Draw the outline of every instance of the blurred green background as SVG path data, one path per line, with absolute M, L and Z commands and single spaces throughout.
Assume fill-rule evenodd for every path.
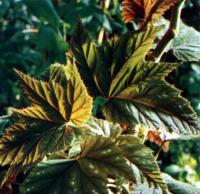
M 121 0 L 58 0 L 0 0 L 0 115 L 8 115 L 11 107 L 19 107 L 24 105 L 24 100 L 20 90 L 16 82 L 16 78 L 13 71 L 13 67 L 30 74 L 37 76 L 43 73 L 52 63 L 56 62 L 65 63 L 65 55 L 72 30 L 76 22 L 78 16 L 79 16 L 93 38 L 98 39 L 98 35 L 102 28 L 106 31 L 106 38 L 114 34 L 122 34 L 126 32 L 126 27 L 121 18 Z M 200 0 L 187 0 L 182 16 L 183 22 L 187 25 L 181 24 L 180 35 L 172 44 L 168 52 L 170 57 L 165 60 L 174 61 L 180 60 L 184 61 L 180 68 L 169 77 L 170 81 L 183 91 L 183 95 L 190 100 L 196 112 L 200 115 L 200 32 Z M 181 180 L 200 186 L 200 140 L 191 140 L 187 141 L 182 141 L 172 142 L 168 154 L 161 153 L 160 159 L 162 170 Z M 0 122 L 0 127 L 2 131 L 5 124 Z M 109 8 L 105 8 L 105 3 L 109 3 Z M 184 55 L 181 51 L 185 48 Z M 168 12 L 165 17 L 168 18 Z

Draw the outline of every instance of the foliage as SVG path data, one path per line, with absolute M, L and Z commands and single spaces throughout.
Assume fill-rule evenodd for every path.
M 158 21 L 161 16 L 172 6 L 176 3 L 177 3 L 177 0 L 167 0 L 163 1 L 155 0 L 156 1 L 148 0 L 127 0 L 123 1 L 123 8 L 122 15 L 125 22 L 128 22 L 135 21 L 141 24 L 141 23 L 145 23 L 151 21 L 151 22 L 155 22 Z
M 180 67 L 172 78 L 168 75 L 177 68 L 180 61 L 187 63 L 199 63 L 199 47 L 197 43 L 200 33 L 182 23 L 180 27 L 180 35 L 174 39 L 159 62 L 155 62 L 153 55 L 154 50 L 162 39 L 164 31 L 162 26 L 153 26 L 157 21 L 171 6 L 176 5 L 177 1 L 173 0 L 158 1 L 147 1 L 146 5 L 137 0 L 123 2 L 123 17 L 126 23 L 134 20 L 138 30 L 127 30 L 121 19 L 118 1 L 99 2 L 87 0 L 79 1 L 24 0 L 20 1 L 11 0 L 2 2 L 0 7 L 3 11 L 1 17 L 0 24 L 2 28 L 1 32 L 8 41 L 0 47 L 3 54 L 1 58 L 1 83 L 8 75 L 9 79 L 1 87 L 1 91 L 7 91 L 1 95 L 1 106 L 4 108 L 13 103 L 18 107 L 25 104 L 27 108 L 14 108 L 6 110 L 11 116 L 0 119 L 2 134 L 0 141 L 0 162 L 6 173 L 2 182 L 2 186 L 6 186 L 11 177 L 21 173 L 26 178 L 20 186 L 20 193 L 24 194 L 33 193 L 66 193 L 135 193 L 139 192 L 154 193 L 198 193 L 199 189 L 177 182 L 167 175 L 162 175 L 152 150 L 144 144 L 146 130 L 158 130 L 160 134 L 169 134 L 168 140 L 186 138 L 199 137 L 200 129 L 199 119 L 187 100 L 181 96 L 181 92 L 170 83 L 184 67 Z M 23 93 L 14 85 L 13 70 L 7 70 L 7 65 L 27 71 L 35 77 L 25 74 L 18 70 L 15 71 L 22 89 Z M 12 13 L 21 9 L 23 14 L 13 17 Z M 142 131 L 142 127 L 145 131 L 142 137 L 136 133 L 136 128 Z M 9 48 L 14 44 L 18 44 L 10 53 Z M 10 17 L 14 21 L 14 25 L 6 20 Z M 10 91 L 5 90 L 8 84 L 12 86 Z M 191 33 L 192 37 L 188 38 L 186 34 Z M 9 28 L 14 26 L 9 35 Z M 20 58 L 13 61 L 15 56 Z M 13 52 L 14 57 L 9 57 Z M 6 112 L 2 109 L 2 113 Z

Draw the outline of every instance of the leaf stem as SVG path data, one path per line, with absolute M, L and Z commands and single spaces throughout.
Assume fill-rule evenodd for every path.
M 162 150 L 163 146 L 167 141 L 168 140 L 164 140 L 161 144 L 158 151 L 157 152 L 155 156 L 156 161 L 157 160 Z
M 177 36 L 179 32 L 179 28 L 180 22 L 181 12 L 185 2 L 185 0 L 179 0 L 179 2 L 173 7 L 171 17 L 170 19 L 170 23 L 169 27 L 167 31 L 163 37 L 158 44 L 154 51 L 153 56 L 155 62 L 159 62 L 161 58 L 168 46 L 172 39 L 173 39 Z

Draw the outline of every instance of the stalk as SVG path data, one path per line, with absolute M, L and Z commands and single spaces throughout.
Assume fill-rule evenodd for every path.
M 155 50 L 154 49 L 153 57 L 155 62 L 159 62 L 161 58 L 166 50 L 172 39 L 173 40 L 177 36 L 179 32 L 179 28 L 181 19 L 180 20 L 181 14 L 181 12 L 185 2 L 185 0 L 179 0 L 179 2 L 173 7 L 171 16 L 170 20 L 170 24 L 168 29 L 164 36 L 163 37 L 158 44 Z

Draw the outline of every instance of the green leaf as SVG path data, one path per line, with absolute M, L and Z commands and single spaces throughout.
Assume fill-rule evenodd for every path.
M 96 117 L 92 117 L 88 120 L 86 128 L 89 128 L 90 132 L 97 135 L 101 135 L 105 137 L 107 137 L 111 139 L 114 139 L 119 136 L 122 132 L 122 130 L 119 124 L 117 124 L 111 123 L 105 120 L 94 118 Z
M 170 176 L 167 174 L 162 174 L 163 177 L 168 187 L 170 192 L 174 194 L 198 194 L 200 193 L 200 189 L 198 188 L 196 188 L 191 185 L 184 183 L 181 182 L 174 179 Z M 160 189 L 150 188 L 149 188 L 147 184 L 142 184 L 140 185 L 135 185 L 134 187 L 134 191 L 130 193 L 133 194 L 141 194 L 145 193 L 152 194 L 163 194 L 163 193 Z
M 122 154 L 135 166 L 139 169 L 140 175 L 140 177 L 137 177 L 138 182 L 142 182 L 146 181 L 150 186 L 154 183 L 155 187 L 160 187 L 163 191 L 164 193 L 168 193 L 168 189 L 161 176 L 160 170 L 154 157 L 151 150 L 141 143 L 139 139 L 138 138 L 131 135 L 123 135 L 118 138 L 118 148 L 122 150 Z
M 56 11 L 53 5 L 51 0 L 41 0 L 43 1 L 37 0 L 23 0 L 24 4 L 25 3 L 32 13 L 34 15 L 40 19 L 40 20 L 44 22 L 46 21 L 53 24 L 54 25 L 58 25 L 61 21 L 61 20 Z
M 188 62 L 189 61 L 199 61 L 200 59 L 200 33 L 192 27 L 190 27 L 181 22 L 180 27 L 180 31 L 178 36 L 173 40 L 171 48 L 175 57 L 180 60 Z
M 16 70 L 21 82 L 24 89 L 27 94 L 29 99 L 37 107 L 30 107 L 25 109 L 19 110 L 14 110 L 19 114 L 29 117 L 56 122 L 66 122 L 71 121 L 75 124 L 80 125 L 87 121 L 91 114 L 92 108 L 92 99 L 87 93 L 87 91 L 83 83 L 75 66 L 68 64 L 67 66 L 57 65 L 55 68 L 58 70 L 65 72 L 65 76 L 67 81 L 66 83 L 66 87 L 61 86 L 62 82 L 58 83 L 54 73 L 51 71 L 52 75 L 50 75 L 51 80 L 49 82 L 39 81 Z
M 146 193 L 151 194 L 163 194 L 163 192 L 158 188 L 156 188 L 152 187 L 152 188 L 150 187 L 146 184 L 143 184 L 139 185 L 135 185 L 134 187 L 134 191 L 129 194 L 148 194 Z
M 123 135 L 113 139 L 109 138 L 97 137 L 92 137 L 82 143 L 82 151 L 80 155 L 81 160 L 78 161 L 82 167 L 82 169 L 91 174 L 97 175 L 101 177 L 106 177 L 110 175 L 114 179 L 119 176 L 124 178 L 134 183 L 140 183 L 146 180 L 150 186 L 153 185 L 156 187 L 160 187 L 165 193 L 169 193 L 165 183 L 163 182 L 160 171 L 155 159 L 152 154 L 152 151 L 140 142 L 138 138 L 131 135 Z
M 42 193 L 47 184 L 51 184 L 52 188 L 47 192 L 60 193 L 62 190 L 62 193 L 75 193 L 79 194 L 84 193 L 96 193 L 100 194 L 109 192 L 105 185 L 108 183 L 108 176 L 112 177 L 121 176 L 127 177 L 129 179 L 134 180 L 130 166 L 126 159 L 122 156 L 119 149 L 109 139 L 98 136 L 89 136 L 81 145 L 82 149 L 81 154 L 77 159 L 77 161 L 73 161 L 69 162 L 66 160 L 64 161 L 66 168 L 62 165 L 57 164 L 58 168 L 54 165 L 49 165 L 43 169 L 36 167 L 27 178 L 24 184 L 21 189 L 22 193 Z M 46 180 L 41 183 L 39 179 Z M 55 184 L 52 184 L 54 182 L 55 180 Z
M 200 32 L 199 32 L 195 29 L 183 23 L 183 21 L 180 22 L 179 32 L 178 36 L 173 39 L 170 44 L 168 48 L 168 50 L 171 50 L 173 54 L 178 60 L 186 62 L 190 62 L 199 61 L 200 59 Z M 169 25 L 169 21 L 162 18 L 160 23 L 163 25 L 167 26 Z M 162 33 L 161 32 L 160 37 L 164 34 Z M 162 29 L 165 31 L 168 29 Z
M 101 136 L 88 136 L 87 140 L 83 140 L 81 143 L 81 153 L 77 152 L 78 156 L 72 155 L 77 160 L 58 160 L 43 162 L 37 165 L 30 174 L 29 174 L 21 188 L 22 194 L 41 193 L 47 185 L 52 185 L 47 191 L 51 194 L 51 192 L 56 194 L 61 192 L 66 193 L 96 193 L 100 194 L 104 193 L 108 193 L 108 184 L 116 184 L 112 181 L 120 177 L 135 183 L 142 182 L 146 179 L 142 178 L 142 174 L 147 177 L 150 184 L 154 183 L 156 187 L 162 187 L 163 192 L 167 193 L 167 187 L 162 181 L 159 169 L 149 149 L 142 145 L 136 137 L 125 136 L 119 137 L 116 142 L 109 138 L 105 138 Z M 131 153 L 127 154 L 131 148 Z M 77 147 L 72 148 L 73 149 Z
M 4 129 L 11 123 L 10 118 L 10 116 L 6 115 L 5 116 L 1 116 L 0 119 L 0 135 L 3 135 Z
M 163 178 L 167 185 L 171 193 L 172 192 L 174 194 L 198 194 L 200 193 L 200 189 L 199 188 L 195 188 L 194 186 L 181 182 L 174 179 L 170 176 L 167 174 L 162 174 Z
M 138 124 L 142 124 L 152 129 L 159 129 L 168 131 L 172 131 L 181 134 L 199 134 L 200 128 L 198 119 L 196 115 L 190 106 L 189 102 L 180 96 L 180 91 L 175 88 L 167 83 L 164 79 L 176 66 L 175 64 L 164 63 L 156 64 L 152 62 L 142 62 L 136 65 L 130 77 L 130 84 L 125 87 L 105 104 L 103 112 L 107 119 L 113 122 L 123 123 L 133 127 Z
M 94 193 L 98 194 L 107 193 L 106 181 L 98 177 L 92 177 L 87 175 L 81 168 L 77 161 L 59 160 L 50 160 L 45 162 L 39 163 L 28 176 L 22 186 L 20 190 L 22 194 L 43 194 L 45 190 L 45 192 L 49 194 L 90 194 Z
M 113 95 L 114 89 L 116 93 L 127 81 L 132 70 L 137 63 L 144 59 L 145 56 L 149 50 L 152 45 L 157 34 L 160 31 L 161 27 L 154 28 L 150 28 L 143 32 L 130 32 L 120 37 L 114 37 L 110 40 L 106 41 L 100 46 L 96 45 L 90 38 L 83 26 L 79 21 L 73 34 L 70 46 L 76 60 L 77 66 L 83 79 L 91 92 L 95 97 L 100 95 L 106 97 Z M 119 87 L 117 89 L 114 87 Z
M 81 155 L 79 157 L 79 161 L 80 165 L 84 172 L 91 176 L 98 176 L 103 178 L 107 178 L 109 175 L 114 178 L 118 176 L 122 176 L 131 181 L 135 181 L 135 178 L 133 174 L 132 175 L 132 170 L 131 166 L 123 156 L 121 153 L 120 149 L 116 146 L 115 147 L 115 143 L 110 140 L 110 138 L 105 138 L 101 136 L 89 136 L 86 141 L 84 140 L 81 145 L 82 149 Z
M 37 39 L 37 49 L 48 52 L 57 54 L 58 55 L 62 55 L 65 59 L 65 55 L 67 48 L 67 43 L 62 36 L 56 29 L 49 25 L 44 25 L 40 26 L 40 27 L 36 37 Z M 57 58 L 52 59 L 55 61 L 57 61 Z M 56 55 L 55 57 L 57 57 Z

